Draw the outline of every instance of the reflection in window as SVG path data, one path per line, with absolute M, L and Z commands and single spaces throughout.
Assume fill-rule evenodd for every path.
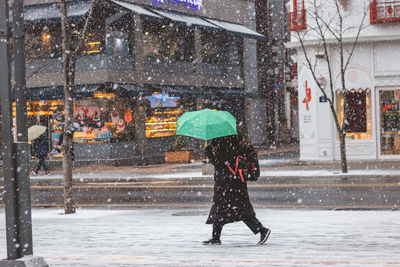
M 371 92 L 369 89 L 365 90 L 353 90 L 355 89 L 347 91 L 348 109 L 347 122 L 344 128 L 347 133 L 345 138 L 354 139 L 371 139 L 372 137 L 371 97 Z M 344 119 L 343 106 L 344 101 L 341 91 L 337 91 L 337 106 L 338 118 L 341 123 Z
M 194 34 L 192 28 L 180 27 L 176 27 L 159 23 L 146 23 L 143 28 L 144 55 L 145 59 L 152 60 L 162 60 L 180 62 L 192 62 L 194 53 Z

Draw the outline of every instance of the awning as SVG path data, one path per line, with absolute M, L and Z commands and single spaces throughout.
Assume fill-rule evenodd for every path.
M 244 37 L 258 39 L 263 39 L 267 38 L 264 35 L 260 34 L 255 31 L 248 28 L 242 25 L 233 23 L 216 20 L 207 18 L 206 20 L 212 23 L 221 28 L 226 30 L 231 33 L 239 35 Z
M 61 17 L 59 8 L 58 4 L 52 3 L 53 4 L 36 5 L 28 6 L 24 7 L 24 19 L 27 23 L 34 21 L 42 21 L 58 19 Z M 77 17 L 81 17 L 85 15 L 90 9 L 92 2 L 88 2 L 82 1 L 84 2 L 67 2 L 67 14 L 69 18 Z
M 176 22 L 186 24 L 186 26 L 190 26 L 206 28 L 219 29 L 219 27 L 208 22 L 200 18 L 171 12 L 163 11 L 155 9 L 150 9 L 154 12 L 164 17 Z
M 112 2 L 138 14 L 140 15 L 157 18 L 158 19 L 163 19 L 160 16 L 141 7 L 141 6 L 131 3 L 123 2 L 115 0 L 112 0 Z
M 26 98 L 28 101 L 51 100 L 57 100 L 64 99 L 64 91 L 63 86 L 52 86 L 50 87 L 44 87 L 28 88 L 26 91 Z M 74 98 L 77 99 L 87 97 L 93 97 L 94 93 L 100 89 L 104 85 L 100 84 L 90 84 L 88 85 L 76 85 L 75 87 Z

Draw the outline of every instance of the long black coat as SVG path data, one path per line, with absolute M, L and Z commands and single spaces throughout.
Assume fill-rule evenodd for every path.
M 34 155 L 38 158 L 40 158 L 47 157 L 49 149 L 49 143 L 46 132 L 33 141 L 33 145 Z
M 218 146 L 210 146 L 206 147 L 206 155 L 215 168 L 214 179 L 215 182 L 214 187 L 213 203 L 206 224 L 212 224 L 217 223 L 224 224 L 249 219 L 255 216 L 255 212 L 250 202 L 246 182 L 243 183 L 239 177 L 235 177 L 226 165 L 227 163 L 234 168 L 236 155 L 238 154 L 238 144 L 229 143 Z

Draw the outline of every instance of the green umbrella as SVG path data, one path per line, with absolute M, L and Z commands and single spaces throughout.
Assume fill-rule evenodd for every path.
M 202 110 L 184 113 L 178 120 L 178 126 L 177 135 L 181 135 L 193 137 L 205 140 L 208 140 L 220 137 L 232 135 L 237 135 L 236 124 L 236 120 L 229 112 L 225 111 L 218 111 L 207 109 Z

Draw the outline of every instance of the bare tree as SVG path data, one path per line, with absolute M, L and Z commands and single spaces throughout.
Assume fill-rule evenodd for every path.
M 311 8 L 307 10 L 307 19 L 312 19 L 307 21 L 307 30 L 303 31 L 296 31 L 295 35 L 299 42 L 305 59 L 305 66 L 311 73 L 315 82 L 328 103 L 335 123 L 337 133 L 340 141 L 341 169 L 343 173 L 347 173 L 348 169 L 346 154 L 346 147 L 345 142 L 348 111 L 348 106 L 345 74 L 351 61 L 356 49 L 361 31 L 365 28 L 364 23 L 369 10 L 368 6 L 363 8 L 361 23 L 356 26 L 348 26 L 347 21 L 353 19 L 346 15 L 342 1 L 336 0 L 326 0 L 322 1 L 324 5 L 320 6 L 316 0 L 314 0 Z M 317 59 L 310 56 L 307 50 L 307 41 L 316 42 L 311 45 L 321 48 L 327 65 L 329 80 L 329 85 L 326 89 L 317 76 Z M 341 120 L 335 106 L 335 89 L 341 90 L 343 98 L 343 120 Z M 340 85 L 336 88 L 334 81 L 334 74 L 335 68 L 333 58 L 339 58 L 340 63 L 339 65 Z M 328 10 L 329 4 L 334 6 L 333 10 Z M 352 38 L 346 38 L 347 33 L 351 33 Z M 327 9 L 324 15 L 322 9 Z
M 93 3 L 86 17 L 82 31 L 75 32 L 77 38 L 78 38 L 77 42 L 73 42 L 73 27 L 67 16 L 67 7 L 66 0 L 60 0 L 61 25 L 62 41 L 62 70 L 64 91 L 65 103 L 65 117 L 63 143 L 63 156 L 62 163 L 63 167 L 64 189 L 64 208 L 65 214 L 76 213 L 75 201 L 72 190 L 73 185 L 72 176 L 72 170 L 73 164 L 72 160 L 73 132 L 73 99 L 75 84 L 76 60 L 81 54 L 91 18 L 96 2 Z

